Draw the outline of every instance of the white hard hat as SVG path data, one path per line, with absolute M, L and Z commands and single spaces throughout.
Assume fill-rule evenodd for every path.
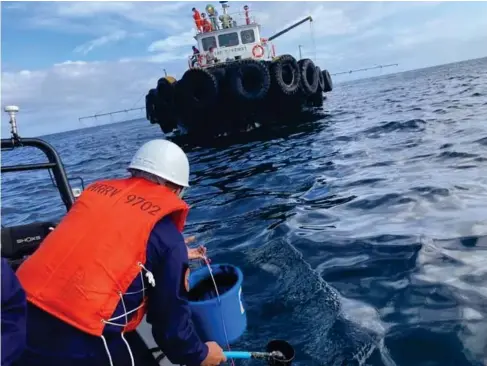
M 162 139 L 155 139 L 146 143 L 140 147 L 133 157 L 128 169 L 135 169 L 147 172 L 180 186 L 185 187 L 189 187 L 189 162 L 187 157 L 183 150 L 177 145 L 170 141 Z

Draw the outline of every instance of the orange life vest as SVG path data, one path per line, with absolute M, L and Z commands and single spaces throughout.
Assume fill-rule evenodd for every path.
M 207 19 L 204 19 L 202 20 L 203 24 L 203 32 L 211 32 L 213 30 L 211 22 Z
M 140 275 L 146 256 L 147 241 L 152 229 L 161 218 L 170 214 L 179 231 L 183 230 L 189 209 L 186 203 L 166 187 L 152 183 L 141 178 L 130 178 L 117 180 L 107 180 L 94 183 L 87 187 L 55 230 L 48 235 L 37 251 L 20 266 L 17 275 L 27 295 L 27 299 L 41 309 L 81 330 L 93 335 L 101 336 L 106 322 L 113 314 L 121 298 L 135 278 Z M 130 331 L 136 328 L 146 312 L 146 297 L 143 303 L 123 330 Z
M 193 18 L 195 22 L 197 29 L 201 31 L 202 29 L 202 20 L 199 11 L 195 10 L 193 13 Z

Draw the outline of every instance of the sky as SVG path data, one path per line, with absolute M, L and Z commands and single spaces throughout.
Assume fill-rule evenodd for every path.
M 143 106 L 145 95 L 164 74 L 163 69 L 179 79 L 187 68 L 187 59 L 194 44 L 194 26 L 191 9 L 196 6 L 202 12 L 208 2 L 221 9 L 217 1 L 190 2 L 1 2 L 1 106 L 16 104 L 21 110 L 18 119 L 20 136 L 35 136 L 58 132 L 145 116 L 145 111 L 119 114 L 113 117 L 90 118 L 79 121 L 79 117 Z M 262 36 L 267 37 L 307 15 L 313 15 L 312 27 L 307 23 L 276 39 L 274 43 L 278 54 L 288 53 L 298 57 L 298 45 L 302 45 L 302 55 L 314 60 L 316 64 L 332 73 L 384 64 L 398 63 L 399 67 L 334 77 L 334 83 L 353 77 L 377 76 L 381 73 L 396 72 L 487 56 L 487 2 L 265 2 L 253 1 L 245 2 L 229 1 L 230 12 L 240 11 L 245 4 L 249 5 L 253 15 L 262 25 Z M 3 138 L 9 133 L 8 117 L 2 110 L 1 129 Z

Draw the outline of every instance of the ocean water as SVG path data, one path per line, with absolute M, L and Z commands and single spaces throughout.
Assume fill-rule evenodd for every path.
M 228 262 L 239 266 L 244 272 L 244 295 L 249 323 L 247 334 L 232 348 L 261 350 L 271 338 L 287 339 L 297 350 L 296 365 L 485 365 L 487 360 L 487 59 L 475 60 L 336 85 L 325 104 L 324 116 L 298 121 L 292 126 L 252 131 L 243 135 L 198 144 L 183 137 L 176 139 L 190 155 L 192 187 L 185 196 L 192 207 L 186 231 L 208 247 L 213 262 Z M 80 130 L 46 137 L 59 151 L 70 177 L 82 176 L 86 184 L 100 178 L 123 177 L 129 160 L 140 144 L 162 134 L 157 127 L 142 120 Z M 45 171 L 2 175 L 2 225 L 8 225 L 60 218 L 63 213 L 63 206 Z M 2 153 L 2 163 L 42 161 L 41 155 L 26 150 Z

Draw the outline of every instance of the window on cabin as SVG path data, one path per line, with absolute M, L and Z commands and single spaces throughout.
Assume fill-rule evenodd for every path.
M 212 36 L 210 37 L 206 37 L 201 40 L 203 48 L 204 51 L 208 51 L 211 47 L 215 47 L 216 49 L 217 45 L 216 38 Z
M 220 48 L 221 47 L 227 47 L 238 46 L 239 42 L 238 33 L 234 32 L 234 33 L 223 34 L 218 36 L 218 40 Z
M 247 30 L 241 31 L 241 35 L 242 41 L 243 44 L 247 44 L 255 42 L 255 34 L 253 29 L 251 29 Z

